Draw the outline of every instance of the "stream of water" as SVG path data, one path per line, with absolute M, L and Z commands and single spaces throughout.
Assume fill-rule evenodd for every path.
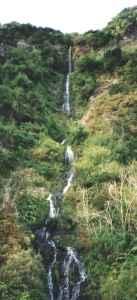
M 48 280 L 49 296 L 49 300 L 76 300 L 79 298 L 81 285 L 86 279 L 86 276 L 83 264 L 82 264 L 80 259 L 76 250 L 71 247 L 66 247 L 64 250 L 64 254 L 58 263 L 58 259 L 60 250 L 53 239 L 52 228 L 51 223 L 55 220 L 60 218 L 60 213 L 59 206 L 60 200 L 63 200 L 63 197 L 67 192 L 73 183 L 75 172 L 73 164 L 74 162 L 74 153 L 70 145 L 67 144 L 65 154 L 65 162 L 70 166 L 70 170 L 68 172 L 67 181 L 60 195 L 52 193 L 49 196 L 47 200 L 49 201 L 49 214 L 44 227 L 38 230 L 37 231 L 37 239 L 39 248 L 42 252 L 42 253 L 48 249 L 51 255 L 51 260 L 48 267 Z M 69 82 L 71 70 L 71 47 L 69 50 L 69 59 L 68 74 L 66 80 L 65 90 L 64 101 L 63 109 L 65 114 L 69 115 L 71 110 L 70 107 L 70 103 Z M 58 291 L 54 281 L 54 270 L 55 266 L 60 263 L 61 264 L 60 273 L 60 281 L 58 285 Z M 75 277 L 72 281 L 72 275 L 70 274 L 75 273 Z M 64 140 L 61 144 L 63 145 L 66 141 Z

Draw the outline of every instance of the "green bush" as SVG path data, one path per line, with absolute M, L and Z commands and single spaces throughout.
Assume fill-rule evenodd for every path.
M 135 51 L 134 53 L 130 55 L 130 57 L 128 61 L 123 68 L 121 72 L 123 76 L 123 79 L 129 83 L 130 84 L 136 84 L 137 82 L 137 52 Z
M 130 88 L 128 85 L 129 84 L 126 84 L 123 82 L 115 84 L 113 84 L 109 89 L 109 93 L 110 95 L 114 95 L 120 93 L 127 94 L 129 92 Z
M 115 268 L 109 273 L 107 278 L 102 287 L 102 291 L 103 297 L 102 299 L 107 300 L 113 299 L 126 300 L 135 299 L 137 294 L 137 287 L 136 283 L 137 279 L 137 261 L 136 256 L 130 255 L 125 262 L 121 265 L 119 273 Z
M 111 40 L 112 38 L 112 36 L 110 32 L 108 32 L 96 30 L 97 31 L 89 31 L 84 34 L 85 43 L 87 44 L 95 50 L 99 49 L 106 46 Z
M 84 106 L 86 101 L 87 101 L 94 91 L 97 85 L 95 75 L 91 74 L 85 72 L 81 73 L 77 71 L 73 73 L 71 79 L 71 90 L 72 100 L 74 104 L 74 108 L 76 105 L 76 109 L 79 109 L 78 104 L 80 107 L 80 105 Z M 74 102 L 73 100 L 74 98 Z
M 0 274 L 0 299 L 3 300 L 43 300 L 47 299 L 47 292 L 45 284 L 46 278 L 44 269 L 41 263 L 40 258 L 29 251 L 21 250 L 23 251 L 18 252 L 10 257 L 5 265 L 6 266 L 2 266 Z
M 81 56 L 78 61 L 77 64 L 78 70 L 81 72 L 92 72 L 92 73 L 101 71 L 102 73 L 104 69 L 102 57 L 100 56 L 96 56 L 92 54 L 87 54 L 82 56 Z
M 79 145 L 85 141 L 89 134 L 89 133 L 88 129 L 80 124 L 78 124 L 75 126 L 70 127 L 69 133 L 69 137 L 70 143 L 75 145 Z
M 121 49 L 118 47 L 116 47 L 112 49 L 106 51 L 104 55 L 104 67 L 106 71 L 113 72 L 117 67 L 122 65 L 123 62 L 122 53 Z
M 136 137 L 131 137 L 130 139 L 126 140 L 117 140 L 117 143 L 113 146 L 112 153 L 112 157 L 119 161 L 121 163 L 126 164 L 133 159 L 137 159 L 137 155 L 136 146 L 137 141 Z
M 135 7 L 127 8 L 126 8 L 115 17 L 108 25 L 105 29 L 105 32 L 110 33 L 110 34 L 118 39 L 123 38 L 125 35 L 130 37 L 131 36 L 135 33 L 136 34 L 137 16 L 137 12 L 136 5 Z
M 29 80 L 28 76 L 26 74 L 20 73 L 15 77 L 14 84 L 12 81 L 12 85 L 16 87 L 18 86 L 24 88 L 26 90 L 32 88 L 32 84 L 31 80 Z
M 21 197 L 18 198 L 17 204 L 17 208 L 19 215 L 20 220 L 24 223 L 24 224 L 29 225 L 40 223 L 44 219 L 46 219 L 46 215 L 48 215 L 48 203 L 45 198 L 40 198 L 40 196 L 34 196 L 28 193 L 24 193 L 26 194 L 22 194 Z

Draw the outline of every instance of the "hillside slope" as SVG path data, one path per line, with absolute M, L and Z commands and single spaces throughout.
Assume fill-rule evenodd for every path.
M 56 232 L 56 239 L 60 248 L 69 245 L 76 248 L 83 258 L 87 275 L 87 281 L 83 284 L 80 300 L 127 300 L 136 299 L 137 291 L 136 279 L 137 275 L 137 242 L 136 238 L 137 230 L 137 40 L 137 7 L 123 10 L 103 31 L 89 31 L 82 35 L 76 34 L 66 35 L 48 28 L 44 29 L 15 23 L 5 25 L 0 28 L 0 180 L 0 293 L 0 300 L 42 300 L 49 299 L 47 279 L 47 252 L 44 261 L 38 251 L 35 239 L 35 232 L 45 221 L 48 215 L 49 205 L 47 199 L 50 192 L 60 190 L 65 180 L 64 175 L 68 167 L 64 162 L 65 145 L 60 143 L 67 138 L 75 153 L 75 166 L 76 174 L 74 184 L 66 194 L 61 212 L 61 218 L 52 225 Z M 72 112 L 67 121 L 62 110 L 65 78 L 67 71 L 69 45 L 72 49 L 73 71 L 71 75 L 71 85 L 70 89 Z M 55 269 L 55 285 L 58 278 L 58 273 Z M 63 235 L 59 236 L 59 228 Z
M 49 204 L 46 199 L 52 187 L 56 190 L 57 178 L 61 177 L 64 170 L 64 147 L 59 144 L 65 137 L 65 131 L 67 128 L 64 124 L 65 120 L 62 111 L 65 75 L 67 71 L 67 38 L 60 32 L 49 29 L 37 28 L 30 25 L 23 25 L 15 23 L 11 23 L 0 28 L 0 180 L 0 201 L 1 205 L 0 218 L 0 299 L 7 300 L 48 299 L 47 282 L 47 275 L 43 265 L 42 259 L 38 253 L 34 249 L 34 232 L 40 223 L 44 221 L 47 215 Z
M 101 32 L 90 32 L 74 40 L 73 51 L 74 67 L 74 71 L 71 76 L 71 92 L 74 109 L 74 113 L 75 123 L 71 128 L 73 144 L 78 158 L 76 162 L 77 180 L 67 199 L 72 202 L 73 212 L 75 206 L 75 219 L 78 225 L 79 238 L 88 274 L 88 286 L 86 289 L 84 299 L 114 299 L 123 300 L 136 299 L 136 287 L 137 261 L 136 257 L 137 209 L 137 187 L 136 183 L 137 175 L 137 72 L 136 64 L 137 50 L 136 24 L 137 8 L 125 10 Z M 106 40 L 106 33 L 110 38 Z

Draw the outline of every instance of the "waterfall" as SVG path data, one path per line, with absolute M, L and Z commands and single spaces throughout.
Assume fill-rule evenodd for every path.
M 69 50 L 69 58 L 68 56 L 69 64 L 69 74 L 71 74 L 72 70 L 72 50 L 70 45 Z
M 66 141 L 66 139 L 64 139 L 61 143 L 61 145 L 64 145 Z
M 50 240 L 52 241 L 48 241 L 49 246 L 50 245 L 54 252 L 53 260 L 49 267 L 48 274 L 48 282 L 49 290 L 50 300 L 54 300 L 54 288 L 52 276 L 52 270 L 54 266 L 56 263 L 57 255 L 57 251 L 56 246 L 54 242 L 55 241 Z
M 66 81 L 66 85 L 64 99 L 63 109 L 65 113 L 67 113 L 69 116 L 70 112 L 70 101 L 69 86 L 69 75 L 68 73 Z
M 65 162 L 70 168 L 67 174 L 67 178 L 66 183 L 61 193 L 50 193 L 47 199 L 49 203 L 49 214 L 44 227 L 40 229 L 36 232 L 38 246 L 42 254 L 46 252 L 48 248 L 51 258 L 52 258 L 48 266 L 48 280 L 49 296 L 49 300 L 77 300 L 80 294 L 81 284 L 86 280 L 86 276 L 84 268 L 81 262 L 75 249 L 68 247 L 64 250 L 64 255 L 59 254 L 61 250 L 57 246 L 54 240 L 54 236 L 51 224 L 55 225 L 54 224 L 53 219 L 60 219 L 59 206 L 60 200 L 63 200 L 64 195 L 67 193 L 73 182 L 75 176 L 74 161 L 74 153 L 71 146 L 67 144 L 65 153 Z M 69 84 L 69 80 L 72 67 L 71 66 L 71 46 L 69 52 L 68 74 L 66 78 L 64 101 L 63 110 L 68 116 L 70 113 L 70 103 Z M 58 285 L 58 292 L 53 281 L 54 268 L 55 266 L 61 264 L 60 272 L 59 270 L 60 277 L 60 281 Z M 76 272 L 75 276 L 75 280 L 72 284 L 71 274 L 74 273 L 74 269 Z M 67 139 L 62 141 L 61 145 L 67 143 Z M 62 262 L 58 261 L 58 256 L 61 256 L 61 261 Z M 45 257 L 45 253 L 43 256 Z
M 81 283 L 85 281 L 86 279 L 86 274 L 84 268 L 79 259 L 76 252 L 73 248 L 69 247 L 67 247 L 66 251 L 66 255 L 63 264 L 63 269 L 64 279 L 63 283 L 60 288 L 60 294 L 58 298 L 58 300 L 75 300 L 79 297 L 80 293 L 80 289 Z M 77 267 L 79 273 L 79 277 L 78 281 L 74 284 L 74 286 L 72 290 L 70 288 L 70 277 L 71 267 L 73 271 L 74 266 L 75 267 Z
M 70 171 L 70 175 L 68 176 L 67 183 L 64 188 L 63 191 L 63 195 L 66 194 L 66 193 L 69 189 L 71 186 L 72 185 L 75 173 L 73 169 Z
M 68 73 L 67 75 L 65 89 L 64 98 L 63 111 L 69 115 L 71 111 L 70 108 L 70 75 L 72 70 L 71 55 L 72 55 L 71 52 L 71 47 L 69 48 L 68 59 Z
M 49 198 L 48 196 L 47 201 L 49 201 L 50 205 L 49 214 L 49 218 L 53 218 L 57 217 L 58 213 L 58 209 L 56 210 L 54 202 L 53 195 L 51 194 L 49 194 Z
M 67 163 L 72 164 L 74 160 L 74 153 L 71 147 L 71 146 L 68 145 L 65 152 L 65 162 L 69 162 Z

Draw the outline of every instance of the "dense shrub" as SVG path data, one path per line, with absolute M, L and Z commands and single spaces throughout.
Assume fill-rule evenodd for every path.
M 20 220 L 25 224 L 28 225 L 39 223 L 45 219 L 48 214 L 48 202 L 44 199 L 39 196 L 36 196 L 29 194 L 27 194 L 27 192 L 23 194 L 18 198 L 17 207 L 18 211 Z
M 101 31 L 97 30 L 95 31 L 91 30 L 78 37 L 77 38 L 77 43 L 81 46 L 87 46 L 91 47 L 95 50 L 97 50 L 101 48 L 106 46 L 111 40 L 113 37 L 111 33 L 109 32 Z M 74 40 L 75 42 L 75 39 Z
M 137 265 L 136 254 L 135 256 L 131 254 L 123 264 L 121 264 L 120 270 L 118 273 L 117 269 L 114 269 L 108 273 L 108 276 L 102 287 L 102 291 L 103 297 L 102 299 L 107 300 L 113 299 L 126 300 L 134 299 L 135 296 L 137 292 L 136 282 L 137 278 Z
M 120 93 L 127 94 L 129 92 L 130 88 L 127 83 L 126 85 L 124 82 L 119 82 L 121 83 L 114 84 L 110 87 L 109 92 L 110 95 L 114 95 Z
M 92 72 L 92 73 L 96 72 L 103 71 L 103 64 L 102 57 L 100 56 L 95 56 L 91 54 L 86 54 L 88 55 L 81 56 L 79 60 L 78 61 L 77 66 L 81 73 L 82 72 Z
M 74 106 L 78 104 L 84 105 L 86 101 L 87 101 L 94 91 L 97 85 L 96 80 L 96 79 L 95 75 L 84 72 L 83 73 L 77 71 L 72 74 L 71 84 L 72 96 L 72 101 L 75 100 L 74 105 Z
M 130 8 L 126 8 L 121 12 L 109 23 L 105 29 L 105 32 L 112 34 L 115 37 L 119 39 L 124 37 L 125 36 L 129 36 L 129 37 L 135 34 L 136 34 L 137 16 L 137 7 L 132 7 Z
M 136 84 L 137 82 L 137 53 L 136 51 L 132 54 L 131 54 L 129 59 L 128 60 L 128 61 L 123 68 L 121 72 L 122 76 L 123 74 L 123 79 L 130 84 Z
M 106 71 L 113 72 L 115 69 L 117 67 L 121 65 L 122 65 L 123 60 L 122 57 L 122 52 L 120 48 L 118 47 L 111 49 L 106 51 L 104 55 L 104 67 Z
M 85 35 L 87 38 L 87 44 L 88 42 L 90 46 L 94 48 L 93 49 L 97 50 L 98 49 L 104 47 L 109 43 L 112 38 L 112 35 L 110 33 L 103 31 L 95 30 L 97 31 L 91 32 L 90 31 L 85 34 Z
M 85 141 L 88 136 L 89 132 L 88 129 L 80 124 L 76 124 L 76 126 L 73 125 L 70 129 L 69 133 L 69 137 L 71 144 L 79 145 L 83 142 Z
M 45 284 L 46 277 L 39 257 L 38 257 L 29 251 L 21 250 L 23 251 L 18 252 L 10 257 L 9 258 L 5 266 L 1 267 L 0 278 L 0 296 L 1 300 L 43 300 L 47 299 Z

